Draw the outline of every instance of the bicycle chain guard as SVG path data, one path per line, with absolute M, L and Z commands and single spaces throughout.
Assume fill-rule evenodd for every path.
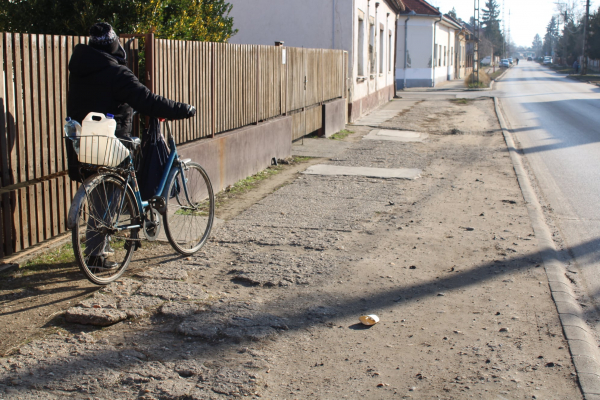
M 155 209 L 161 214 L 164 215 L 166 212 L 167 207 L 165 198 L 161 196 L 153 196 L 149 201 L 150 206 Z
M 156 209 L 149 205 L 146 210 L 144 217 L 143 227 L 144 235 L 148 241 L 156 241 L 161 230 L 161 221 L 159 213 Z

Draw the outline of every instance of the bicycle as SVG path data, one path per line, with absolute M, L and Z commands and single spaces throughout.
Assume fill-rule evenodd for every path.
M 134 251 L 140 247 L 143 239 L 154 241 L 159 239 L 163 221 L 167 240 L 178 253 L 189 256 L 197 252 L 206 243 L 213 225 L 215 203 L 213 190 L 208 174 L 199 164 L 179 157 L 169 125 L 166 121 L 169 156 L 155 195 L 145 202 L 141 198 L 134 168 L 134 153 L 140 151 L 141 142 L 139 138 L 122 139 L 96 136 L 65 137 L 66 141 L 79 146 L 78 158 L 87 162 L 82 167 L 94 174 L 83 182 L 74 197 L 68 216 L 68 226 L 72 231 L 72 242 L 76 260 L 82 272 L 94 284 L 105 285 L 118 279 L 125 271 L 133 256 Z M 108 144 L 112 140 L 126 142 L 131 150 L 122 162 L 118 161 L 125 155 L 109 150 L 118 147 Z M 93 149 L 95 144 L 96 158 L 84 157 L 84 149 Z M 103 155 L 98 150 L 99 140 L 108 145 Z M 140 237 L 140 230 L 144 237 Z

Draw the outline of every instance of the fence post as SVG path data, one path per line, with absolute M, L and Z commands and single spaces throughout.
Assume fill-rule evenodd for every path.
M 210 42 L 210 56 L 211 76 L 210 91 L 211 95 L 210 104 L 211 126 L 211 133 L 210 137 L 213 138 L 215 137 L 216 118 L 215 101 L 215 78 L 216 80 L 215 73 L 215 43 Z
M 259 120 L 259 112 L 260 90 L 260 83 L 261 81 L 260 76 L 261 72 L 260 65 L 260 46 L 256 45 L 256 78 L 257 76 L 256 83 L 256 93 L 255 116 L 255 120 L 254 124 L 258 124 Z
M 146 73 L 145 82 L 147 88 L 152 92 L 154 92 L 154 33 L 149 33 L 145 35 L 145 65 Z

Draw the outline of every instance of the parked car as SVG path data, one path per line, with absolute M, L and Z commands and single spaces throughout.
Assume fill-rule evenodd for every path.
M 528 58 L 527 56 L 527 61 L 533 61 L 533 59 L 530 55 Z
M 545 58 L 544 56 L 543 64 L 552 64 L 552 57 L 548 56 L 546 56 Z
M 513 63 L 513 59 L 514 58 L 510 57 L 507 59 L 512 66 Z
M 491 63 L 491 56 L 487 56 L 483 58 L 480 62 L 481 65 L 490 65 Z
M 508 68 L 510 67 L 510 63 L 508 59 L 501 59 L 500 62 L 499 66 L 502 68 Z

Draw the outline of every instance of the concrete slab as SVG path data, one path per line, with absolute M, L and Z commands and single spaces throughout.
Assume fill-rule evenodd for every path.
M 347 176 L 361 176 L 375 178 L 383 178 L 387 179 L 391 178 L 400 179 L 406 179 L 413 180 L 419 178 L 422 171 L 418 169 L 406 169 L 402 168 L 394 169 L 363 167 L 358 167 L 340 166 L 319 164 L 314 166 L 309 167 L 303 174 L 314 175 L 319 175 L 338 176 L 342 175 Z
M 399 112 L 398 110 L 378 110 L 360 119 L 354 123 L 354 125 L 367 126 L 377 126 L 395 117 Z
M 353 125 L 366 126 L 378 126 L 383 123 L 395 117 L 399 113 L 404 110 L 410 107 L 411 104 L 407 102 L 395 101 L 391 101 L 386 104 L 380 108 L 361 118 L 352 123 Z
M 422 142 L 430 136 L 426 133 L 413 131 L 391 130 L 379 129 L 381 130 L 374 130 L 364 137 L 363 136 L 363 140 L 383 140 L 403 142 Z
M 296 156 L 315 157 L 335 157 L 347 149 L 351 144 L 350 142 L 320 138 L 304 138 L 303 140 L 299 140 L 293 143 L 292 148 L 292 155 Z

